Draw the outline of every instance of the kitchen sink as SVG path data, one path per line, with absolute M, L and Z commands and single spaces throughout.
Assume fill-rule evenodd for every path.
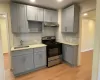
M 26 48 L 30 46 L 17 46 L 19 47 L 14 47 L 14 49 L 22 48 Z

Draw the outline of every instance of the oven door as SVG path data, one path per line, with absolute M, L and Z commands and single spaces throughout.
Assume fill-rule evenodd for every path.
M 49 47 L 48 50 L 48 58 L 60 55 L 61 51 L 60 51 L 59 47 L 55 46 L 57 47 Z

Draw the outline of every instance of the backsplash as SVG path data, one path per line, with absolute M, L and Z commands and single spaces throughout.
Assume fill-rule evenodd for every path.
M 79 38 L 78 34 L 65 34 L 64 41 L 70 43 L 74 43 L 78 44 L 79 40 Z
M 60 33 L 61 36 L 59 36 L 59 34 L 56 34 L 58 32 L 56 31 L 57 29 L 47 29 L 48 28 L 44 29 L 45 31 L 43 31 L 43 33 L 27 33 L 27 34 L 16 34 L 14 35 L 13 40 L 14 40 L 14 43 L 13 44 L 14 46 L 19 46 L 20 45 L 20 40 L 22 40 L 24 45 L 32 45 L 32 44 L 38 44 L 41 43 L 41 39 L 43 36 L 56 36 L 57 37 L 57 41 L 60 41 L 61 42 L 75 43 L 78 44 L 78 40 L 79 40 L 78 34 L 68 34 L 68 33 Z M 56 35 L 58 35 L 58 37 Z M 61 36 L 63 36 L 61 37 Z M 47 29 L 47 30 L 46 29 Z
M 41 37 L 42 37 L 41 33 L 29 33 L 25 34 L 15 34 L 14 37 L 14 41 L 13 45 L 15 46 L 19 46 L 20 44 L 20 40 L 22 40 L 24 45 L 29 45 L 41 43 Z
M 71 43 L 75 44 L 73 43 L 78 44 L 79 44 L 79 35 L 77 34 L 72 34 L 64 33 L 60 33 L 58 34 L 57 35 L 57 41 L 60 42 Z

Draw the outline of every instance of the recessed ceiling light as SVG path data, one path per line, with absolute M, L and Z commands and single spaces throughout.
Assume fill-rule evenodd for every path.
M 89 13 L 84 13 L 84 16 L 87 16 L 88 14 Z
M 35 0 L 30 0 L 30 2 L 34 2 L 33 3 L 37 1 Z
M 64 0 L 57 0 L 58 2 L 62 2 Z

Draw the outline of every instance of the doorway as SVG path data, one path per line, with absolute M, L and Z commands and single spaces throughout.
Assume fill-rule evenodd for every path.
M 6 77 L 6 73 L 9 69 L 10 71 L 10 47 L 9 36 L 8 25 L 7 14 L 5 13 L 0 13 L 0 22 L 1 28 L 0 26 L 1 31 L 0 35 L 1 34 L 2 47 L 2 51 L 4 59 L 3 58 L 4 62 L 3 60 L 4 63 L 4 67 L 5 75 Z
M 81 45 L 80 43 L 81 47 L 81 50 L 80 48 L 81 52 L 81 65 L 83 65 L 87 68 L 84 69 L 88 69 L 86 71 L 86 74 L 88 71 L 88 74 L 91 78 L 92 74 L 92 66 L 93 62 L 92 64 L 93 58 L 94 44 L 94 40 L 95 32 L 96 24 L 95 26 L 96 22 L 96 10 L 92 10 L 81 14 L 81 36 L 80 34 L 81 38 Z M 90 78 L 89 80 L 91 80 Z

